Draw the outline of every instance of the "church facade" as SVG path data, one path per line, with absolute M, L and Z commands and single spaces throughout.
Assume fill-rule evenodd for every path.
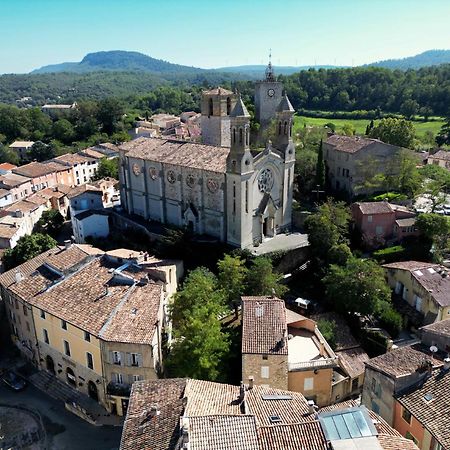
M 272 96 L 267 95 L 275 80 L 267 79 L 258 84 L 256 96 L 261 95 L 259 102 L 262 111 L 273 110 L 273 118 L 276 122 L 276 132 L 273 141 L 266 144 L 265 148 L 255 151 L 250 149 L 250 116 L 242 100 L 230 91 L 220 88 L 204 92 L 202 100 L 202 144 L 166 139 L 140 138 L 120 146 L 120 180 L 122 205 L 128 213 L 138 215 L 145 219 L 190 229 L 197 234 L 206 234 L 240 248 L 249 248 L 290 229 L 291 224 L 295 153 L 292 137 L 292 128 L 294 111 L 286 95 L 281 95 L 276 107 L 272 108 Z

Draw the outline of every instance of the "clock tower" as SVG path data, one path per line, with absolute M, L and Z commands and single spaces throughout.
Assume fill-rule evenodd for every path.
M 268 65 L 265 72 L 265 76 L 264 80 L 257 82 L 255 88 L 255 109 L 256 119 L 260 124 L 260 137 L 267 128 L 272 120 L 275 119 L 278 106 L 282 100 L 283 92 L 283 88 L 282 83 L 277 81 L 271 61 L 271 54 L 270 56 Z

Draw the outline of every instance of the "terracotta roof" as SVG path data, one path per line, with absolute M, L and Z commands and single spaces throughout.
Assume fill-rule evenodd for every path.
M 70 199 L 74 198 L 78 196 L 87 192 L 94 193 L 94 194 L 103 195 L 101 189 L 97 187 L 90 184 L 82 184 L 73 188 L 67 193 L 67 197 Z
M 204 417 L 193 417 L 189 418 L 189 441 L 191 450 L 259 450 L 259 446 L 256 422 L 254 416 L 218 416 L 211 415 Z
M 430 159 L 440 159 L 450 161 L 450 151 L 443 150 L 439 150 L 439 151 L 433 154 L 428 157 Z
M 319 422 L 315 420 L 313 421 L 294 424 L 281 424 L 270 426 L 262 426 L 259 431 L 261 450 L 273 450 L 277 449 L 288 450 L 328 450 L 328 445 Z
M 365 138 L 357 136 L 346 136 L 334 134 L 326 139 L 326 143 L 334 147 L 335 150 L 347 153 L 355 153 L 376 143 L 382 143 L 381 141 L 374 139 Z M 397 147 L 391 146 L 393 149 L 397 150 Z M 388 143 L 383 145 L 389 145 Z
M 0 238 L 7 239 L 11 239 L 19 230 L 19 228 L 13 225 L 6 224 L 2 223 L 0 223 Z
M 450 420 L 450 370 L 437 369 L 433 371 L 431 376 L 420 383 L 412 387 L 405 392 L 396 396 L 399 403 L 409 411 L 433 436 L 445 449 L 450 449 L 450 435 L 448 427 Z
M 391 206 L 388 202 L 380 201 L 382 202 L 357 202 L 356 204 L 359 208 L 362 213 L 372 215 L 376 214 L 380 214 L 393 213 L 393 210 Z
M 397 348 L 377 357 L 373 358 L 366 362 L 366 366 L 370 368 L 378 371 L 392 378 L 396 378 L 410 374 L 416 371 L 419 366 L 425 361 L 429 361 L 433 363 L 434 366 L 441 366 L 442 362 L 436 358 L 432 358 L 429 348 L 420 344 L 416 344 L 414 345 Z
M 93 148 L 89 148 L 82 150 L 82 152 L 81 153 L 86 155 L 89 157 L 97 159 L 100 159 L 105 157 L 105 154 L 102 153 L 98 151 Z
M 10 173 L 0 176 L 0 184 L 10 189 L 28 182 L 31 182 L 31 179 L 29 177 L 23 176 L 13 173 Z
M 55 172 L 69 171 L 71 169 L 68 166 L 56 161 L 46 161 L 45 164 L 47 167 L 51 169 Z
M 288 355 L 288 348 L 285 340 L 287 329 L 285 306 L 284 301 L 274 297 L 242 297 L 242 354 L 261 354 L 284 355 Z
M 62 273 L 67 273 L 67 271 L 74 269 L 87 260 L 89 254 L 77 245 L 72 245 L 68 248 L 62 247 L 59 250 L 48 257 L 45 262 L 53 268 Z
M 204 95 L 233 95 L 235 94 L 231 91 L 218 86 L 219 87 L 208 90 L 205 90 L 201 93 Z
M 16 165 L 5 162 L 0 164 L 0 169 L 7 170 L 11 170 L 17 167 Z
M 40 205 L 31 201 L 25 200 L 20 200 L 4 208 L 4 211 L 14 212 L 18 210 L 26 214 L 37 209 Z
M 414 442 L 410 439 L 400 436 L 395 436 L 380 434 L 382 435 L 378 435 L 378 440 L 383 450 L 418 450 L 418 448 Z
M 430 332 L 444 336 L 450 337 L 450 318 L 440 321 L 421 327 L 420 329 L 423 333 L 423 331 Z
M 68 153 L 57 157 L 53 159 L 54 161 L 63 163 L 67 165 L 74 166 L 77 164 L 81 164 L 93 161 L 93 159 L 76 153 Z
M 414 261 L 398 262 L 382 266 L 388 269 L 400 269 L 409 271 L 419 285 L 423 287 L 435 301 L 439 306 L 444 307 L 450 306 L 450 276 L 446 267 L 430 263 L 421 263 Z
M 36 162 L 31 162 L 31 163 L 21 166 L 13 170 L 13 174 L 14 173 L 31 178 L 41 177 L 55 172 L 55 168 L 50 165 L 44 163 Z
M 395 223 L 400 227 L 410 227 L 415 225 L 416 221 L 416 219 L 414 218 L 405 218 L 403 219 L 397 219 Z
M 197 143 L 155 138 L 148 138 L 142 137 L 126 143 L 121 146 L 121 150 L 125 152 L 125 157 L 136 158 L 168 164 L 222 173 L 226 173 L 226 163 L 229 152 L 229 148 L 219 147 Z
M 336 353 L 339 359 L 339 362 L 341 366 L 345 371 L 352 379 L 358 377 L 364 373 L 365 369 L 365 364 L 369 359 L 369 357 L 365 351 L 360 347 L 351 349 L 343 350 Z
M 139 449 L 154 450 L 171 450 L 175 448 L 180 436 L 180 418 L 183 414 L 184 406 L 184 392 L 187 381 L 186 379 L 161 379 L 159 380 L 137 382 L 133 383 L 121 440 L 120 450 L 135 450 Z M 156 406 L 161 414 L 151 416 L 151 406 Z
M 6 189 L 1 189 L 0 187 L 0 198 L 2 198 L 6 196 L 11 195 L 11 192 L 10 191 Z

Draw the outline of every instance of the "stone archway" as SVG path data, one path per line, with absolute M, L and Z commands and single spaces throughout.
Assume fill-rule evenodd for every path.
M 96 401 L 98 401 L 98 390 L 96 384 L 92 381 L 90 380 L 88 383 L 88 391 L 89 397 L 90 397 Z
M 68 367 L 67 366 L 66 373 L 67 382 L 73 386 L 76 387 L 76 377 L 74 372 L 72 368 Z
M 47 355 L 46 358 L 46 367 L 47 371 L 48 371 L 54 375 L 56 374 L 55 371 L 54 362 L 53 358 L 49 355 Z

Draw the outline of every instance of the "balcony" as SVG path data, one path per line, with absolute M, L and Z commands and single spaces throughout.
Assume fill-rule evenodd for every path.
M 131 389 L 131 385 L 124 383 L 120 383 L 112 382 L 112 381 L 108 383 L 107 388 L 107 394 L 110 395 L 122 397 L 129 397 Z
M 323 358 L 325 359 L 312 360 L 303 362 L 289 363 L 288 365 L 288 369 L 290 372 L 295 371 L 319 370 L 321 369 L 334 368 L 338 367 L 338 358 Z

